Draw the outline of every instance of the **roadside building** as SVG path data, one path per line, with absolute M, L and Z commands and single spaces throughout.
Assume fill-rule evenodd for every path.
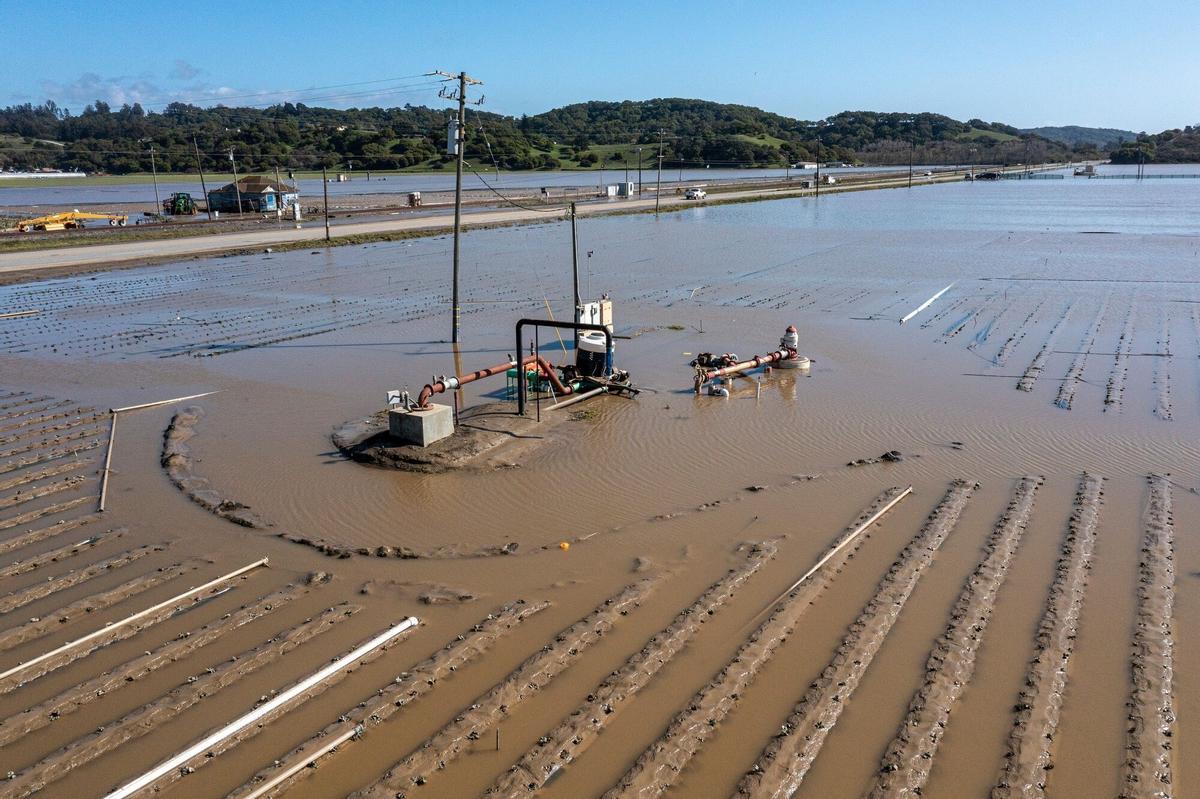
M 241 212 L 272 212 L 289 209 L 298 202 L 298 194 L 295 187 L 260 176 L 253 175 L 240 178 L 235 184 L 231 183 L 209 192 L 208 196 L 209 208 L 214 211 L 238 213 L 238 198 L 240 193 Z

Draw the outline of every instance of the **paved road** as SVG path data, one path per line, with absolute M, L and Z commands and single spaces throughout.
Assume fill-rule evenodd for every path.
M 324 225 L 319 222 L 308 222 L 301 228 L 279 228 L 166 239 L 133 241 L 114 244 L 100 244 L 0 254 L 0 274 L 38 270 L 81 268 L 142 261 L 158 261 L 244 249 L 256 249 L 294 242 L 321 242 L 325 237 Z M 452 212 L 435 215 L 367 222 L 341 224 L 331 229 L 331 237 L 425 231 L 449 231 L 452 225 Z M 463 218 L 464 228 L 538 221 L 564 217 L 565 210 L 545 211 L 514 208 L 470 213 Z M 653 209 L 655 198 L 581 203 L 576 207 L 579 217 Z M 759 187 L 710 194 L 710 200 L 768 199 L 809 195 L 812 189 Z M 897 178 L 887 177 L 865 183 L 841 184 L 821 188 L 826 192 L 901 186 L 907 184 L 907 173 Z M 675 195 L 663 195 L 660 207 L 667 208 L 699 204 Z M 957 174 L 920 179 L 921 184 L 962 179 Z

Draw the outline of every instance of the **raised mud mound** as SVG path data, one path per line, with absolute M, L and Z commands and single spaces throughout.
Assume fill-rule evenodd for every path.
M 217 515 L 242 526 L 253 528 L 265 528 L 271 525 L 250 510 L 249 506 L 223 497 L 211 485 L 208 479 L 195 474 L 193 460 L 187 443 L 195 434 L 195 426 L 205 414 L 199 406 L 189 406 L 179 411 L 165 431 L 161 463 L 172 482 L 194 502 Z
M 399 443 L 389 435 L 387 410 L 342 424 L 331 433 L 331 441 L 343 455 L 355 461 L 375 466 L 424 473 L 439 473 L 462 468 L 498 468 L 515 466 L 511 459 L 513 448 L 525 449 L 545 442 L 552 422 L 562 420 L 551 413 L 542 413 L 540 423 L 532 411 L 527 417 L 516 416 L 513 403 L 490 403 L 461 410 L 454 434 L 427 447 Z

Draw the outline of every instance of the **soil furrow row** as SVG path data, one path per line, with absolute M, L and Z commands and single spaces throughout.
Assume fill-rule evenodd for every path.
M 5 445 L 52 433 L 58 433 L 92 423 L 101 418 L 101 416 L 93 417 L 76 417 L 70 421 L 39 428 L 31 429 L 5 436 L 0 438 L 0 445 Z M 61 436 L 55 437 L 61 439 Z
M 1137 611 L 1130 665 L 1129 723 L 1120 799 L 1171 799 L 1175 794 L 1173 763 L 1175 727 L 1173 614 L 1175 593 L 1174 534 L 1170 478 L 1164 475 L 1150 475 L 1150 497 L 1143 515 L 1144 531 L 1138 568 Z
M 1041 478 L 1025 477 L 1018 482 L 1011 499 L 985 546 L 985 555 L 968 578 L 951 611 L 950 623 L 935 644 L 927 660 L 924 681 L 911 700 L 908 711 L 895 737 L 884 754 L 874 786 L 867 795 L 873 799 L 906 799 L 922 795 L 952 711 L 974 675 L 977 651 L 982 642 L 997 595 L 1007 576 L 1010 565 L 1029 522 Z
M 991 307 L 1000 296 L 999 294 L 993 294 L 985 300 L 973 310 L 968 313 L 940 335 L 935 341 L 944 343 L 955 337 L 965 329 L 967 325 L 979 319 L 979 317 Z
M 7 613 L 50 595 L 82 583 L 101 575 L 121 568 L 140 559 L 153 552 L 162 551 L 164 547 L 157 545 L 145 545 L 121 553 L 115 556 L 89 565 L 76 571 L 71 571 L 61 576 L 34 584 L 25 589 L 0 597 L 0 614 Z
M 601 732 L 655 675 L 698 634 L 708 618 L 724 607 L 742 585 L 776 554 L 777 545 L 774 541 L 746 547 L 746 561 L 713 584 L 693 603 L 681 611 L 669 625 L 649 639 L 642 648 L 592 690 L 581 705 L 577 707 L 552 730 L 544 736 L 486 791 L 485 795 L 515 798 L 533 796 L 562 769 L 578 759 L 595 741 Z
M 73 556 L 102 542 L 121 537 L 126 532 L 122 529 L 90 537 L 75 543 L 62 546 L 50 551 L 18 561 L 12 563 L 0 569 L 0 578 L 5 578 L 33 571 L 44 566 Z
M 40 528 L 27 530 L 23 533 L 4 540 L 0 542 L 0 554 L 4 554 L 9 552 L 78 528 L 100 519 L 95 513 L 69 520 L 65 520 Z
M 28 407 L 13 411 L 6 412 L 0 415 L 0 420 L 6 420 L 19 418 L 28 416 L 32 414 L 39 414 L 63 407 L 73 404 L 71 400 L 59 400 L 53 401 L 43 402 L 39 404 L 35 403 L 36 407 Z
M 1008 362 L 1008 356 L 1013 354 L 1013 350 L 1023 341 L 1030 330 L 1030 324 L 1045 304 L 1045 300 L 1043 297 L 1033 309 L 1008 337 L 996 352 L 996 358 L 991 360 L 997 366 L 1002 366 Z
M 10 529 L 44 517 L 60 515 L 86 502 L 95 502 L 94 498 L 86 496 L 42 508 L 30 511 L 20 515 L 6 519 L 0 520 L 0 530 Z
M 1171 376 L 1170 371 L 1172 359 L 1171 352 L 1170 329 L 1171 316 L 1164 308 L 1161 323 L 1160 335 L 1157 344 L 1157 351 L 1165 355 L 1156 359 L 1153 381 L 1156 391 L 1156 399 L 1154 414 L 1163 420 L 1172 421 Z
M 177 563 L 137 577 L 113 588 L 75 601 L 56 609 L 46 616 L 32 619 L 25 623 L 0 632 L 0 651 L 6 651 L 29 641 L 35 640 L 57 629 L 81 614 L 86 615 L 105 608 L 183 575 L 199 567 L 199 561 Z M 166 549 L 161 545 L 156 545 L 157 550 Z
M 1111 409 L 1119 409 L 1122 401 L 1126 381 L 1129 369 L 1129 355 L 1132 349 L 1136 318 L 1136 304 L 1131 302 L 1126 315 L 1124 325 L 1118 344 L 1113 366 L 1108 379 L 1104 403 L 1106 412 Z
M 25 396 L 25 392 L 20 392 L 16 394 L 10 394 L 2 398 L 7 400 L 12 398 L 21 397 L 19 400 L 0 404 L 0 411 L 7 411 L 13 408 L 18 407 L 26 406 L 39 403 L 44 403 L 55 399 L 54 397 L 43 395 L 29 397 Z
M 102 429 L 94 427 L 25 444 L 0 453 L 0 459 L 7 459 L 13 456 L 30 452 L 38 452 L 47 448 L 59 445 L 69 441 L 78 441 L 102 435 Z
M 941 309 L 935 312 L 930 316 L 920 325 L 921 329 L 928 329 L 945 318 L 951 313 L 965 305 L 972 298 L 969 296 L 962 296 L 948 303 Z
M 665 580 L 663 574 L 632 584 L 596 608 L 581 620 L 556 635 L 552 641 L 526 660 L 505 679 L 477 699 L 453 721 L 425 741 L 422 745 L 391 768 L 377 782 L 352 795 L 359 799 L 386 797 L 390 799 L 416 785 L 424 784 L 434 772 L 457 757 L 485 732 L 501 722 L 511 710 L 538 692 L 575 662 L 623 616 L 640 606 Z
M 163 775 L 153 783 L 153 792 L 160 792 L 232 749 L 263 732 L 270 725 L 299 706 L 310 701 L 350 677 L 357 669 L 384 656 L 389 649 L 403 642 L 405 638 L 396 638 L 357 658 L 351 665 L 330 675 L 287 702 L 262 715 L 252 724 L 224 738 L 176 769 Z M 359 641 L 347 651 L 353 651 L 367 641 Z M 269 700 L 264 696 L 255 707 Z M 331 660 L 339 660 L 343 657 L 340 653 Z
M 976 487 L 974 482 L 956 479 L 920 531 L 904 548 L 880 582 L 876 593 L 850 627 L 829 663 L 812 683 L 779 732 L 766 747 L 753 767 L 740 781 L 734 793 L 735 797 L 790 797 L 799 789 L 827 737 L 921 578 L 933 560 L 935 554 L 954 527 Z
M 1053 768 L 1052 749 L 1060 718 L 1069 676 L 1068 672 L 1088 583 L 1096 540 L 1096 532 L 1103 495 L 1103 477 L 1085 473 L 1081 479 L 1043 614 L 1036 635 L 1036 653 L 1028 668 L 1025 681 L 1014 709 L 1015 714 L 1003 768 L 991 795 L 992 799 L 1043 799 L 1049 771 Z
M 354 727 L 361 727 L 361 733 L 382 723 L 393 715 L 433 690 L 440 681 L 482 655 L 523 621 L 548 607 L 548 601 L 528 602 L 517 600 L 473 626 L 467 634 L 459 636 L 430 657 L 400 675 L 376 692 L 372 699 L 354 708 L 276 761 L 277 765 L 261 770 L 231 795 L 238 796 L 252 792 L 255 787 L 289 764 L 303 758 L 307 752 L 320 747 L 323 741 Z M 273 795 L 279 795 L 302 776 L 298 774 L 274 787 Z
M 48 484 L 36 486 L 28 490 L 20 491 L 7 497 L 0 498 L 0 510 L 7 510 L 47 496 L 79 488 L 88 479 L 82 476 L 74 476 Z
M 19 672 L 0 682 L 0 693 L 8 693 L 44 675 L 85 657 L 98 650 L 123 640 L 133 637 L 152 626 L 205 603 L 216 594 L 209 594 L 180 601 L 141 618 L 137 622 L 112 629 L 103 628 L 104 634 L 91 639 L 84 645 L 71 648 Z M 136 581 L 131 581 L 120 588 L 129 587 L 135 594 L 144 591 L 143 584 Z M 156 580 L 158 573 L 143 576 L 148 581 Z M 218 593 L 224 593 L 232 588 L 218 589 Z M 176 569 L 171 569 L 172 577 L 177 576 Z M 165 581 L 158 580 L 155 585 Z
M 737 704 L 742 695 L 793 630 L 807 610 L 870 535 L 866 531 L 840 549 L 836 549 L 878 510 L 901 493 L 901 489 L 893 488 L 883 493 L 844 530 L 821 557 L 831 552 L 837 552 L 812 578 L 791 590 L 761 626 L 754 631 L 728 664 L 688 702 L 687 706 L 673 718 L 663 735 L 641 754 L 631 769 L 604 795 L 604 799 L 645 799 L 660 795 L 673 785 L 688 764 Z
M 1059 408 L 1070 410 L 1072 406 L 1075 394 L 1084 372 L 1090 351 L 1100 330 L 1109 302 L 1109 297 L 1107 296 L 1101 304 L 1093 321 L 1080 341 L 1079 352 L 1074 358 L 1065 378 L 1060 384 L 1055 403 Z
M 19 421 L 0 426 L 0 433 L 6 433 L 23 428 L 70 418 L 85 421 L 100 419 L 102 415 L 84 408 L 75 408 L 69 411 L 24 418 Z
M 18 486 L 47 479 L 53 477 L 83 468 L 87 464 L 80 461 L 69 463 L 61 464 L 43 469 L 37 472 L 26 474 L 0 482 L 0 491 L 8 490 Z
M 0 799 L 18 799 L 40 791 L 69 772 L 122 745 L 152 732 L 155 728 L 255 671 L 267 666 L 304 643 L 327 631 L 359 610 L 357 606 L 343 605 L 327 609 L 319 615 L 272 637 L 267 642 L 233 657 L 199 675 L 189 677 L 186 682 L 160 697 L 70 743 L 28 768 L 18 772 L 0 785 Z
M 96 439 L 84 445 L 41 452 L 33 456 L 0 465 L 0 474 L 8 473 L 32 466 L 71 456 L 94 449 L 100 446 L 100 440 Z
M 87 704 L 115 691 L 183 658 L 226 635 L 308 593 L 308 586 L 291 585 L 200 627 L 180 634 L 177 638 L 25 710 L 21 714 L 0 720 L 0 747 L 5 745 L 80 709 Z
M 1044 370 L 1045 363 L 1052 349 L 1058 333 L 1064 324 L 1068 321 L 1074 307 L 1074 302 L 1068 303 L 1059 319 L 1048 333 L 1039 351 L 1035 356 L 1016 385 L 1017 390 L 1031 392 L 1038 378 Z M 998 358 L 998 363 L 1004 362 Z

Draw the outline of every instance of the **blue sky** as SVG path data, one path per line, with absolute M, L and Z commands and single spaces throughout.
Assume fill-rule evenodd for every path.
M 0 0 L 0 105 L 51 99 L 77 112 L 96 98 L 117 104 L 136 101 L 153 110 L 173 100 L 263 105 L 286 98 L 324 106 L 440 104 L 436 88 L 417 76 L 432 69 L 465 70 L 485 81 L 486 109 L 503 113 L 534 113 L 578 101 L 690 97 L 745 104 L 810 120 L 845 110 L 932 111 L 963 119 L 975 117 L 1022 126 L 1076 124 L 1156 131 L 1200 122 L 1200 59 L 1194 37 L 1200 29 L 1200 2 L 1158 1 L 1138 4 L 1080 0 L 919 2 L 856 0 L 837 2 L 515 2 L 322 2 L 166 4 L 83 4 L 61 15 L 18 12 L 16 0 Z

